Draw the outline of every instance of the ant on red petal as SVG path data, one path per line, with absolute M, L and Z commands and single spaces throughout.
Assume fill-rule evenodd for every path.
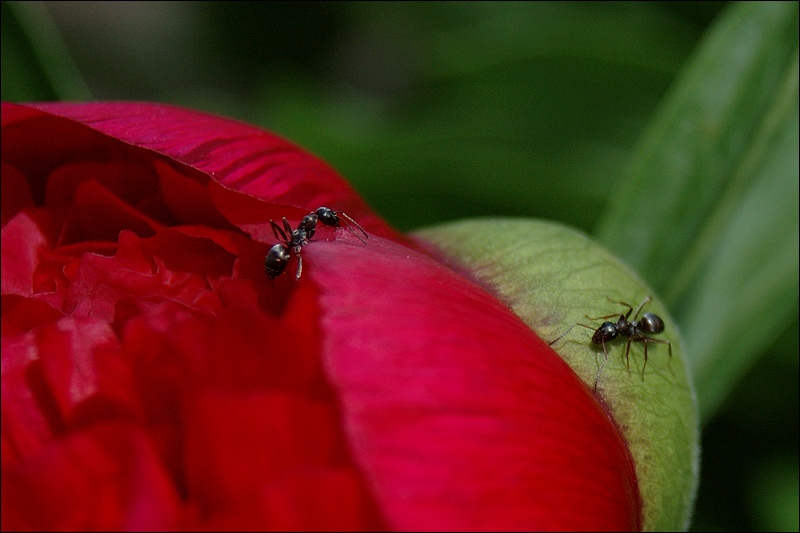
M 296 280 L 300 279 L 302 272 L 302 260 L 301 253 L 302 247 L 308 244 L 315 233 L 318 223 L 334 228 L 342 228 L 342 218 L 347 224 L 348 229 L 365 244 L 369 236 L 358 223 L 343 211 L 335 211 L 326 207 L 320 207 L 304 217 L 296 229 L 292 230 L 287 218 L 283 217 L 283 229 L 271 219 L 270 224 L 274 234 L 281 242 L 276 244 L 269 250 L 265 259 L 265 272 L 270 279 L 274 279 L 284 272 L 293 252 L 296 256 L 298 264 L 296 275 Z M 355 232 L 354 225 L 361 233 Z
M 658 315 L 651 313 L 644 313 L 638 321 L 639 314 L 643 308 L 652 298 L 648 296 L 637 307 L 632 320 L 628 320 L 634 309 L 630 305 L 624 302 L 607 299 L 613 303 L 626 306 L 629 310 L 624 314 L 615 314 L 599 317 L 585 317 L 591 320 L 597 320 L 618 317 L 616 322 L 604 322 L 597 328 L 576 322 L 562 334 L 547 344 L 552 345 L 566 335 L 577 325 L 594 331 L 591 339 L 592 343 L 602 345 L 606 362 L 608 358 L 606 342 L 610 342 L 620 336 L 627 337 L 626 350 L 625 354 L 628 372 L 630 373 L 629 351 L 632 342 L 644 342 L 644 363 L 641 376 L 643 382 L 645 369 L 648 359 L 648 344 L 652 343 L 667 344 L 670 364 L 672 355 L 671 343 L 667 340 L 655 339 L 646 335 L 662 333 L 664 329 L 664 322 Z M 605 360 L 598 372 L 595 382 L 595 391 L 597 386 L 597 380 L 605 364 Z

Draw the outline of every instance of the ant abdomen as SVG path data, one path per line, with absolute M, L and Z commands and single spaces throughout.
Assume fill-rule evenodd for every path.
M 664 331 L 665 326 L 663 320 L 657 315 L 650 313 L 645 313 L 639 321 L 638 324 L 641 330 L 648 333 L 660 333 Z
M 283 243 L 277 243 L 269 251 L 265 259 L 265 272 L 270 279 L 274 279 L 284 271 L 288 263 L 291 256 L 290 251 Z

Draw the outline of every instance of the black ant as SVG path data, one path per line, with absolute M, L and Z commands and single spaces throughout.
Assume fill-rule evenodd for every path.
M 302 263 L 301 250 L 303 246 L 307 245 L 315 233 L 318 222 L 329 227 L 338 228 L 342 227 L 341 217 L 347 222 L 349 230 L 360 240 L 365 243 L 368 236 L 364 229 L 353 219 L 344 212 L 336 211 L 326 207 L 320 207 L 304 217 L 296 229 L 292 230 L 287 218 L 283 217 L 283 229 L 271 219 L 270 224 L 274 234 L 281 242 L 276 244 L 269 250 L 265 259 L 265 272 L 270 279 L 274 279 L 285 271 L 291 256 L 292 251 L 296 255 L 298 264 L 296 274 L 296 280 L 300 279 L 302 272 Z M 361 233 L 357 233 L 352 226 L 356 226 Z
M 662 333 L 664 329 L 664 322 L 658 315 L 651 313 L 644 313 L 639 321 L 637 319 L 642 309 L 653 298 L 649 297 L 645 298 L 637 308 L 631 321 L 627 320 L 633 311 L 633 307 L 624 302 L 612 300 L 606 297 L 613 303 L 626 306 L 628 310 L 626 314 L 615 314 L 599 317 L 585 317 L 591 320 L 605 319 L 618 316 L 617 322 L 604 322 L 597 328 L 578 323 L 574 324 L 564 333 L 547 344 L 552 345 L 563 337 L 577 325 L 594 331 L 591 342 L 602 345 L 606 361 L 608 357 L 606 344 L 621 335 L 627 337 L 627 342 L 625 354 L 628 372 L 630 374 L 630 367 L 629 354 L 631 342 L 635 341 L 644 343 L 644 364 L 642 370 L 642 382 L 644 378 L 644 373 L 648 358 L 647 352 L 649 343 L 668 344 L 669 358 L 671 364 L 672 353 L 671 344 L 668 340 L 654 339 L 645 335 Z M 598 378 L 604 366 L 605 361 L 598 371 Z M 595 390 L 597 385 L 597 377 L 595 383 Z

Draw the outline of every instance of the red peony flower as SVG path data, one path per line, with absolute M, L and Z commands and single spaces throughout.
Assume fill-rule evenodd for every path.
M 2 122 L 2 530 L 127 530 L 162 529 L 640 530 L 641 504 L 630 453 L 604 408 L 568 366 L 511 311 L 480 286 L 437 261 L 383 222 L 330 167 L 275 135 L 238 122 L 159 104 L 3 104 Z M 352 232 L 319 224 L 310 243 L 302 247 L 303 274 L 296 282 L 294 252 L 285 273 L 270 281 L 263 268 L 267 251 L 277 242 L 269 222 L 286 217 L 295 229 L 303 217 L 322 205 L 348 214 L 370 235 L 364 243 Z

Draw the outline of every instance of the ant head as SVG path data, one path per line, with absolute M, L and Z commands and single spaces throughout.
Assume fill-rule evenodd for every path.
M 340 227 L 340 221 L 335 211 L 329 208 L 325 207 L 320 207 L 315 211 L 314 215 L 325 225 L 331 227 Z
M 664 331 L 664 323 L 662 319 L 658 316 L 652 313 L 645 313 L 640 320 L 638 324 L 640 329 L 648 333 L 660 333 Z
M 604 322 L 595 332 L 592 337 L 592 342 L 596 344 L 601 344 L 610 341 L 614 339 L 618 336 L 618 330 L 615 324 L 611 322 Z

